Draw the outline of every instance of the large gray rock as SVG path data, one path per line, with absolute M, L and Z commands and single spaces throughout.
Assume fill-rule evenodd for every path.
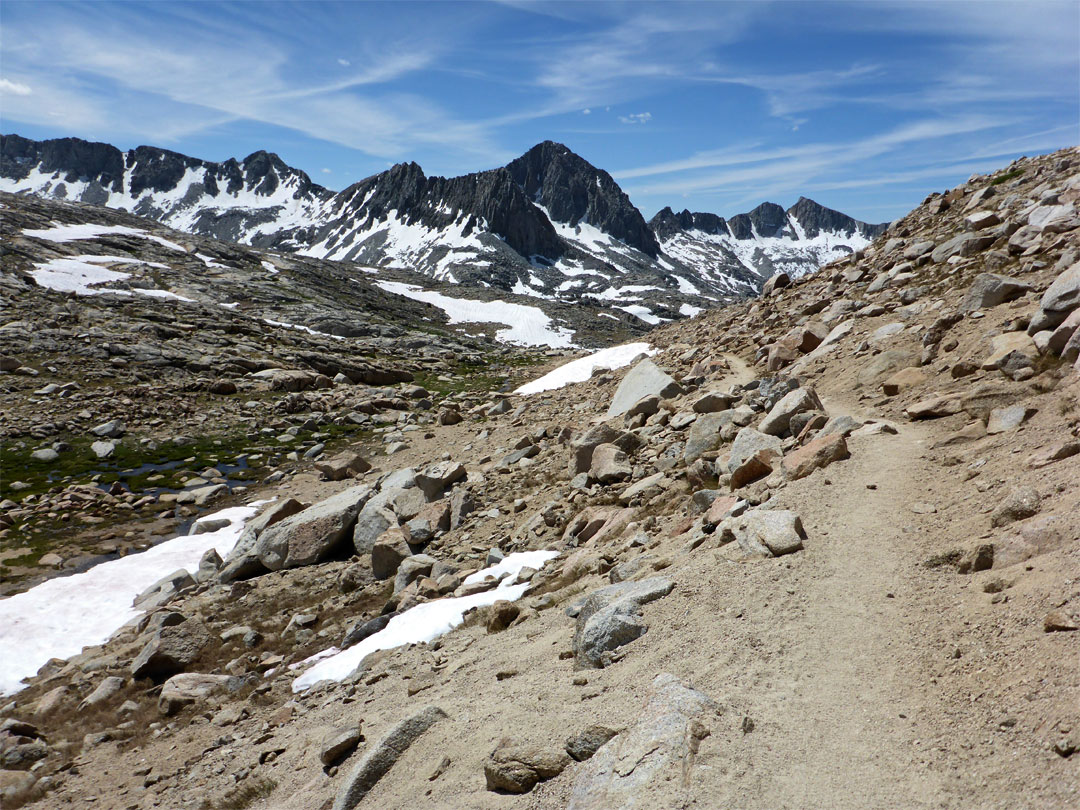
M 709 724 L 720 714 L 720 707 L 706 695 L 683 684 L 673 675 L 662 673 L 653 680 L 648 701 L 635 723 L 603 746 L 581 768 L 574 782 L 567 810 L 644 810 L 653 808 L 685 806 L 688 791 L 693 794 L 692 774 L 699 747 L 710 733 Z M 702 796 L 703 806 L 709 805 L 708 796 Z
M 411 745 L 439 720 L 447 717 L 446 712 L 435 706 L 429 706 L 400 722 L 383 737 L 368 748 L 361 759 L 347 776 L 341 789 L 333 804 L 333 810 L 353 810 Z
M 682 393 L 682 389 L 677 382 L 648 359 L 643 359 L 626 374 L 615 393 L 606 415 L 607 419 L 624 414 L 640 400 L 654 394 L 665 399 Z
M 433 557 L 423 554 L 409 556 L 400 563 L 395 575 L 394 590 L 395 594 L 403 590 L 416 579 L 422 576 L 428 576 L 437 562 Z
M 740 430 L 733 441 L 727 466 L 727 472 L 732 473 L 737 469 L 748 459 L 762 450 L 771 450 L 778 456 L 782 455 L 782 442 L 778 437 L 765 434 L 746 426 Z
M 103 679 L 90 695 L 89 695 L 78 705 L 78 711 L 82 712 L 89 708 L 105 702 L 118 693 L 123 687 L 125 683 L 123 678 L 115 676 L 110 676 Z
M 760 556 L 781 556 L 802 549 L 806 534 L 798 514 L 788 510 L 755 509 L 725 520 L 718 526 L 716 531 L 722 542 L 735 540 L 745 554 Z
M 1080 261 L 1060 274 L 1045 292 L 1040 301 L 1040 307 L 1028 328 L 1028 333 L 1032 335 L 1041 330 L 1052 329 L 1063 322 L 1069 313 L 1080 306 Z
M 270 504 L 260 513 L 246 523 L 236 544 L 226 557 L 227 562 L 249 555 L 252 551 L 260 534 L 269 527 L 283 520 L 304 510 L 305 505 L 293 498 L 288 498 Z
M 264 566 L 272 571 L 317 563 L 329 556 L 340 543 L 351 536 L 358 514 L 373 490 L 368 486 L 356 486 L 337 494 L 269 527 L 258 537 L 253 552 Z
M 131 665 L 132 676 L 137 679 L 148 677 L 160 680 L 182 671 L 194 661 L 211 640 L 211 633 L 200 621 L 189 619 L 180 624 L 164 627 L 157 631 L 145 645 Z
M 353 543 L 356 553 L 362 557 L 372 553 L 375 544 L 384 533 L 393 526 L 397 526 L 397 518 L 391 511 L 373 502 L 368 502 L 359 514 L 353 530 Z
M 783 436 L 788 433 L 791 419 L 796 414 L 808 411 L 819 411 L 824 412 L 825 408 L 813 388 L 797 388 L 780 399 L 770 410 L 759 426 L 759 432 L 775 436 Z
M 695 420 L 687 434 L 687 438 L 684 448 L 684 459 L 688 465 L 705 454 L 715 450 L 719 447 L 721 440 L 720 430 L 733 420 L 734 410 L 722 410 L 724 411 L 704 413 Z
M 655 577 L 649 579 L 615 584 L 596 590 L 585 599 L 578 615 L 573 645 L 576 665 L 580 668 L 602 668 L 605 664 L 605 654 L 638 638 L 646 632 L 647 626 L 641 618 L 641 606 L 667 595 L 674 587 L 674 582 L 665 578 Z
M 633 453 L 641 444 L 641 439 L 633 433 L 617 429 L 606 423 L 601 423 L 580 434 L 574 436 L 570 443 L 571 455 L 568 469 L 571 476 L 590 471 L 593 454 L 597 447 L 604 444 L 612 444 L 627 453 Z
M 186 589 L 193 587 L 196 583 L 191 574 L 185 569 L 179 569 L 154 583 L 133 599 L 133 607 L 149 610 L 164 604 Z
M 375 542 L 370 551 L 372 573 L 378 579 L 386 579 L 395 575 L 402 562 L 412 555 L 412 550 L 409 546 L 401 529 L 396 526 L 384 532 Z
M 995 306 L 1019 297 L 1032 289 L 1030 284 L 1010 277 L 988 273 L 979 273 L 969 288 L 959 308 L 960 312 L 970 312 Z
M 466 468 L 461 463 L 450 461 L 444 461 L 430 465 L 416 475 L 416 484 L 424 493 L 429 502 L 440 498 L 445 491 L 456 483 L 467 478 Z
M 613 444 L 603 444 L 595 447 L 589 472 L 590 477 L 603 484 L 608 484 L 628 480 L 632 475 L 632 470 L 625 452 Z

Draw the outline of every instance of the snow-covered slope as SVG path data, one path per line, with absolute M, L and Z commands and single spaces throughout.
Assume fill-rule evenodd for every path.
M 106 205 L 156 219 L 176 229 L 265 248 L 293 251 L 315 257 L 415 273 L 437 281 L 572 304 L 583 301 L 605 305 L 617 320 L 630 316 L 650 325 L 689 315 L 723 301 L 755 294 L 774 271 L 803 275 L 834 258 L 863 246 L 884 227 L 867 225 L 805 199 L 786 211 L 770 202 L 727 220 L 712 214 L 674 213 L 667 207 L 648 223 L 612 177 L 563 146 L 547 140 L 504 167 L 453 178 L 428 177 L 416 163 L 402 163 L 336 193 L 312 183 L 309 177 L 266 151 L 216 164 L 148 146 L 122 152 L 111 146 L 70 139 L 36 142 L 10 134 L 0 139 L 0 190 Z

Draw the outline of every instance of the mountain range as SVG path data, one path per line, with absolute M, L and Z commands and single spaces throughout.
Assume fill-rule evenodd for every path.
M 563 145 L 546 140 L 503 167 L 451 178 L 427 176 L 417 163 L 401 163 L 334 193 L 271 153 L 258 151 L 239 161 L 210 162 L 146 145 L 124 152 L 110 145 L 71 138 L 36 141 L 12 134 L 0 137 L 0 189 L 122 209 L 180 230 L 254 246 L 417 273 L 439 282 L 485 287 L 549 301 L 606 303 L 650 323 L 690 315 L 716 303 L 755 294 L 769 276 L 782 270 L 795 278 L 865 246 L 887 226 L 866 224 L 803 197 L 788 210 L 769 202 L 727 219 L 714 214 L 663 209 L 648 222 L 609 173 L 594 166 Z

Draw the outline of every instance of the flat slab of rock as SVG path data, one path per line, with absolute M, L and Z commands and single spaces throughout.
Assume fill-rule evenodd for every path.
M 313 564 L 325 559 L 343 540 L 350 538 L 359 512 L 373 490 L 367 486 L 356 486 L 339 493 L 269 527 L 258 537 L 253 551 L 263 565 L 271 571 Z
M 623 415 L 640 400 L 651 395 L 656 395 L 662 398 L 668 398 L 682 393 L 682 388 L 673 378 L 658 367 L 650 359 L 644 359 L 632 368 L 626 375 L 616 391 L 606 414 L 607 419 Z
M 240 687 L 242 680 L 233 676 L 196 673 L 183 673 L 171 677 L 163 686 L 159 698 L 159 709 L 163 714 L 170 715 L 174 714 L 186 706 L 206 700 L 213 696 L 234 691 Z
M 663 672 L 653 680 L 648 701 L 635 723 L 601 747 L 582 768 L 574 782 L 567 810 L 640 810 L 663 807 L 681 807 L 691 786 L 695 762 L 702 742 L 710 733 L 709 725 L 720 713 L 720 706 L 706 695 L 683 684 L 674 676 Z
M 740 430 L 732 444 L 727 469 L 727 473 L 732 473 L 742 465 L 747 459 L 761 451 L 766 450 L 773 452 L 777 456 L 782 455 L 782 442 L 778 437 L 765 434 L 746 426 Z
M 1010 277 L 988 273 L 980 273 L 974 280 L 960 306 L 958 311 L 966 313 L 995 306 L 1022 296 L 1032 288 L 1030 284 Z
M 438 721 L 447 717 L 443 710 L 435 706 L 428 706 L 397 724 L 387 734 L 367 748 L 362 758 L 347 776 L 341 789 L 333 804 L 333 810 L 353 810 L 411 745 Z
M 345 451 L 329 459 L 317 461 L 314 466 L 327 480 L 338 481 L 354 477 L 371 469 L 371 464 L 359 454 L 353 451 Z

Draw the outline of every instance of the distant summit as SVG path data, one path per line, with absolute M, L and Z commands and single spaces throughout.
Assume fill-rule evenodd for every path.
M 885 227 L 863 223 L 804 198 L 786 211 L 769 201 L 728 219 L 713 214 L 663 209 L 648 223 L 611 175 L 557 142 L 543 141 L 503 167 L 450 178 L 428 176 L 416 162 L 401 163 L 335 193 L 319 185 L 271 152 L 257 151 L 240 160 L 210 162 L 147 145 L 123 152 L 110 145 L 70 138 L 42 141 L 0 135 L 0 186 L 2 190 L 114 207 L 157 220 L 176 229 L 259 247 L 287 250 L 317 257 L 409 271 L 450 283 L 471 283 L 558 302 L 604 301 L 650 323 L 687 314 L 722 301 L 755 294 L 770 275 L 781 269 L 795 276 L 811 273 L 822 264 L 863 247 Z

